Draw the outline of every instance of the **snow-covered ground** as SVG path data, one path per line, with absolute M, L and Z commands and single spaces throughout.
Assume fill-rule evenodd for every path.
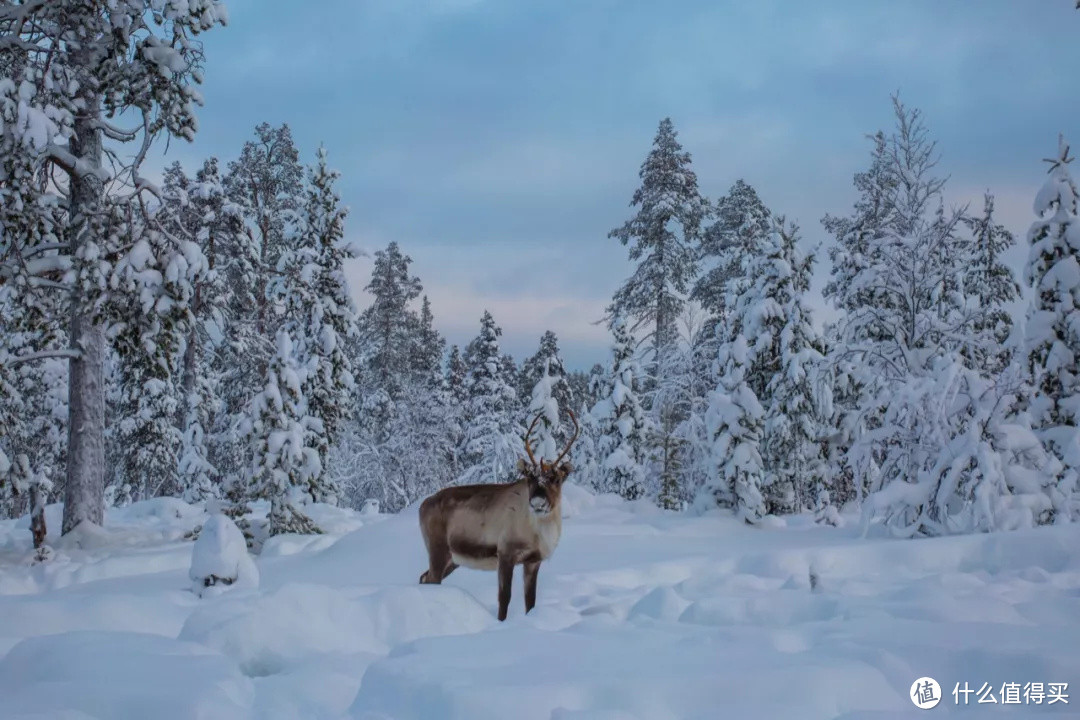
M 541 566 L 537 609 L 525 617 L 519 569 L 508 621 L 497 623 L 495 574 L 459 569 L 441 587 L 416 584 L 425 562 L 414 508 L 395 516 L 365 515 L 320 506 L 311 510 L 330 536 L 273 538 L 256 561 L 261 584 L 199 598 L 190 590 L 193 543 L 182 536 L 208 518 L 200 509 L 163 499 L 111 511 L 103 532 L 59 543 L 53 561 L 31 566 L 27 520 L 0 523 L 0 718 L 135 720 L 278 718 L 330 719 L 569 720 L 903 718 L 923 716 L 908 698 L 912 681 L 926 675 L 941 683 L 944 698 L 932 714 L 1018 718 L 1080 717 L 1080 528 L 1058 527 L 1012 533 L 925 540 L 860 539 L 857 527 L 823 528 L 807 522 L 753 529 L 724 516 L 680 516 L 567 487 L 563 539 L 553 559 Z M 1068 683 L 1069 703 L 1002 705 L 1002 685 L 1015 682 Z M 952 691 L 956 683 L 976 691 L 992 685 L 997 704 L 955 704 Z M 49 507 L 50 527 L 59 528 L 59 508 Z

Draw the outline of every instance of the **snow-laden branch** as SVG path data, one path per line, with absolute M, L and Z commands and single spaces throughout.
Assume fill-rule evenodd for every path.
M 12 357 L 5 363 L 10 367 L 25 363 L 44 359 L 55 358 L 63 358 L 76 359 L 82 356 L 78 350 L 70 349 L 61 349 L 63 350 L 44 351 L 32 353 L 25 355 Z

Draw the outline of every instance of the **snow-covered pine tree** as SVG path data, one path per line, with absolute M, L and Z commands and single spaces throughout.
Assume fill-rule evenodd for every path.
M 264 122 L 255 127 L 255 139 L 245 143 L 237 160 L 229 163 L 225 184 L 229 198 L 241 207 L 251 230 L 258 257 L 254 294 L 257 304 L 257 331 L 260 336 L 273 335 L 268 330 L 272 324 L 267 290 L 282 254 L 288 249 L 292 229 L 304 201 L 304 171 L 288 124 L 275 128 Z
M 373 296 L 372 303 L 358 317 L 355 363 L 359 366 L 356 418 L 350 431 L 352 442 L 362 453 L 353 482 L 357 500 L 378 499 L 385 510 L 402 506 L 415 498 L 406 498 L 410 488 L 396 481 L 394 485 L 389 484 L 387 464 L 397 461 L 389 453 L 395 425 L 402 410 L 397 407 L 411 382 L 418 340 L 418 332 L 421 322 L 409 305 L 421 295 L 422 287 L 420 280 L 410 272 L 411 257 L 403 253 L 396 242 L 391 242 L 385 249 L 376 251 L 370 280 L 364 289 Z
M 500 482 L 512 479 L 520 452 L 524 430 L 518 421 L 518 398 L 513 383 L 517 376 L 516 368 L 509 376 L 499 345 L 499 338 L 502 332 L 489 311 L 485 311 L 481 319 L 480 335 L 470 344 L 468 384 L 469 395 L 465 415 L 467 422 L 464 432 L 461 456 L 464 469 L 458 481 L 463 484 Z
M 581 487 L 594 488 L 600 487 L 601 475 L 597 446 L 598 434 L 598 424 L 587 403 L 582 402 L 577 413 L 580 426 L 580 433 L 574 447 L 573 470 L 569 479 Z
M 570 393 L 570 395 L 573 399 L 573 405 L 579 408 L 584 404 L 586 407 L 590 407 L 595 401 L 590 392 L 590 373 L 579 370 L 568 370 L 566 375 Z M 594 368 L 598 368 L 601 373 L 603 370 L 603 366 L 595 363 Z
M 762 489 L 765 471 L 760 453 L 760 446 L 764 417 L 764 410 L 747 380 L 745 371 L 750 354 L 744 337 L 740 335 L 720 349 L 718 360 L 719 383 L 710 395 L 708 408 L 705 415 L 705 428 L 710 438 L 715 472 L 714 476 L 701 487 L 696 503 L 702 510 L 718 506 L 733 508 L 737 516 L 750 524 L 755 524 L 767 513 Z
M 287 329 L 281 328 L 276 337 L 276 352 L 269 365 L 264 390 L 252 399 L 243 433 L 251 445 L 253 459 L 247 476 L 247 498 L 270 501 L 267 532 L 269 536 L 285 533 L 320 533 L 319 527 L 293 503 L 292 494 L 296 489 L 317 498 L 321 491 L 319 481 L 323 474 L 319 450 L 325 433 L 319 419 L 308 412 L 307 400 L 303 393 L 306 371 L 297 361 L 296 351 Z
M 310 362 L 314 363 L 305 393 L 309 403 L 309 412 L 319 418 L 323 425 L 328 443 L 335 440 L 344 421 L 350 414 L 349 400 L 353 387 L 353 369 L 344 348 L 344 339 L 355 331 L 357 313 L 344 267 L 346 260 L 356 257 L 356 252 L 344 239 L 344 221 L 347 214 L 333 185 L 341 173 L 328 168 L 325 149 L 320 148 L 315 167 L 310 170 L 307 194 L 302 216 L 305 244 L 311 247 L 311 265 L 306 269 L 314 274 L 309 280 L 315 304 L 307 308 Z
M 61 353 L 67 344 L 67 335 L 62 323 L 64 298 L 56 294 L 16 291 L 0 282 L 0 452 L 5 450 L 11 464 L 12 479 L 18 472 L 21 492 L 5 496 L 0 491 L 0 517 L 15 517 L 27 511 L 32 498 L 27 489 L 37 487 L 46 497 L 55 490 L 62 490 L 67 436 L 67 361 L 61 356 L 25 361 L 19 360 L 39 349 L 47 353 Z M 8 490 L 16 486 L 13 479 Z
M 616 292 L 608 309 L 609 316 L 632 322 L 631 332 L 647 324 L 652 326 L 648 334 L 657 357 L 677 341 L 677 320 L 697 271 L 695 258 L 700 230 L 707 204 L 699 193 L 696 175 L 691 168 L 691 155 L 682 149 L 670 117 L 660 122 L 652 149 L 638 171 L 642 184 L 635 190 L 630 206 L 639 208 L 635 216 L 608 234 L 630 248 L 629 257 L 638 264 L 633 274 Z
M 353 369 L 344 349 L 344 338 L 353 331 L 356 314 L 343 265 L 354 252 L 344 243 L 344 220 L 347 212 L 341 205 L 333 184 L 340 174 L 328 168 L 325 149 L 319 148 L 316 165 L 309 172 L 308 186 L 297 235 L 279 258 L 276 277 L 269 292 L 283 307 L 285 329 L 292 341 L 297 362 L 303 370 L 303 395 L 308 415 L 317 419 L 317 430 L 310 440 L 319 452 L 319 467 L 323 467 L 331 444 L 337 439 L 343 424 L 352 411 Z M 307 480 L 313 502 L 336 502 L 342 491 L 330 482 L 330 476 L 319 474 Z
M 815 381 L 824 360 L 824 342 L 814 325 L 805 297 L 809 289 L 814 257 L 803 255 L 799 248 L 798 227 L 778 217 L 764 256 L 776 270 L 777 289 L 773 296 L 780 305 L 783 322 L 772 349 L 778 353 L 778 370 L 767 383 L 761 454 L 766 474 L 765 486 L 770 489 L 774 512 L 799 512 L 811 508 L 818 510 L 828 505 L 828 476 L 820 444 L 825 432 L 816 400 Z
M 84 521 L 99 524 L 103 521 L 105 403 L 103 370 L 107 338 L 101 300 L 113 262 L 133 242 L 137 216 L 153 188 L 140 174 L 140 166 L 155 135 L 164 134 L 191 140 L 195 131 L 194 106 L 201 101 L 195 86 L 201 79 L 201 48 L 196 36 L 225 20 L 224 8 L 213 0 L 165 4 L 137 0 L 108 4 L 62 1 L 0 7 L 0 43 L 16 52 L 19 68 L 12 68 L 11 82 L 0 83 L 0 163 L 4 173 L 0 186 L 13 187 L 47 170 L 62 178 L 38 190 L 34 203 L 64 210 L 64 241 L 41 251 L 33 266 L 9 261 L 24 256 L 37 238 L 25 232 L 5 233 L 0 251 L 5 273 L 30 275 L 38 287 L 58 291 L 67 296 L 70 321 L 69 428 L 63 531 L 68 532 Z M 115 126 L 110 119 L 131 116 L 145 120 L 132 130 Z M 109 157 L 134 157 L 125 168 L 106 160 L 106 145 L 112 146 Z M 134 190 L 106 193 L 106 187 L 126 187 Z
M 263 242 L 257 224 L 245 222 L 252 210 L 235 199 L 238 167 L 233 164 L 228 177 L 222 178 L 217 160 L 211 157 L 197 174 L 192 203 L 201 219 L 200 233 L 204 232 L 203 245 L 214 279 L 199 290 L 206 298 L 200 299 L 198 316 L 204 332 L 221 339 L 203 357 L 210 364 L 207 372 L 216 400 L 210 427 L 206 427 L 208 459 L 220 478 L 223 487 L 241 488 L 248 461 L 248 449 L 237 430 L 246 417 L 249 401 L 261 390 L 268 362 L 274 351 L 274 335 L 260 329 L 260 314 L 263 310 L 269 269 L 262 264 Z M 210 349 L 205 341 L 201 348 Z
M 166 204 L 156 213 L 125 228 L 134 240 L 132 247 L 113 272 L 109 284 L 123 293 L 122 299 L 111 304 L 110 315 L 115 324 L 116 348 L 119 357 L 123 415 L 118 429 L 125 480 L 138 490 L 140 498 L 183 495 L 179 470 L 179 463 L 182 434 L 176 423 L 181 406 L 177 399 L 181 344 L 195 324 L 191 309 L 196 286 L 203 281 L 208 271 L 207 261 L 198 244 L 179 233 L 171 214 L 186 209 Z
M 245 333 L 237 332 L 244 318 L 235 318 L 232 309 L 247 299 L 248 325 L 253 318 L 249 287 L 244 281 L 250 274 L 239 269 L 253 266 L 253 256 L 244 250 L 250 246 L 239 206 L 228 200 L 216 158 L 207 159 L 183 194 L 177 193 L 187 204 L 190 217 L 188 231 L 207 257 L 208 271 L 203 281 L 195 285 L 191 305 L 194 321 L 186 338 L 182 363 L 180 388 L 182 445 L 180 452 L 180 472 L 185 498 L 193 503 L 221 493 L 221 468 L 215 465 L 216 460 L 235 477 L 240 469 L 239 461 L 242 456 L 235 432 L 214 432 L 217 427 L 233 427 L 238 406 L 231 414 L 224 398 L 231 390 L 226 378 L 233 379 L 240 363 L 232 363 L 230 370 L 225 370 L 230 344 L 240 342 Z M 171 195 L 166 181 L 166 197 Z
M 530 427 L 537 420 L 533 434 L 530 439 L 535 457 L 539 460 L 554 460 L 561 448 L 555 437 L 560 425 L 560 405 L 555 395 L 555 385 L 560 378 L 550 372 L 551 358 L 546 358 L 543 373 L 534 385 L 526 412 L 526 422 Z
M 446 385 L 454 402 L 462 407 L 468 398 L 467 381 L 468 368 L 457 345 L 453 345 L 449 352 L 446 371 Z
M 445 348 L 445 341 L 434 326 L 434 317 L 428 296 L 424 295 L 422 299 L 417 328 L 413 341 L 412 366 L 414 374 L 418 376 L 418 380 L 433 389 L 442 386 L 442 365 Z
M 1028 231 L 1029 253 L 1025 271 L 1025 281 L 1034 291 L 1027 318 L 1025 346 L 1026 365 L 1038 392 L 1032 400 L 1030 410 L 1035 431 L 1046 447 L 1065 467 L 1053 495 L 1056 521 L 1068 521 L 1072 517 L 1080 470 L 1080 337 L 1076 330 L 1080 321 L 1080 194 L 1068 168 L 1072 160 L 1064 136 L 1060 136 L 1057 154 L 1050 160 L 1049 177 L 1035 198 L 1034 208 L 1037 218 Z
M 559 351 L 556 333 L 549 330 L 542 335 L 537 352 L 523 362 L 518 381 L 519 395 L 522 406 L 527 409 L 522 419 L 524 425 L 530 423 L 537 410 L 533 408 L 538 385 L 547 377 L 547 392 L 557 405 L 557 412 L 541 422 L 545 434 L 550 437 L 551 442 L 560 449 L 565 446 L 574 431 L 567 412 L 574 409 L 575 398 L 570 387 L 567 373 Z M 554 459 L 546 455 L 546 459 Z
M 422 287 L 419 278 L 410 274 L 411 257 L 402 253 L 396 242 L 391 242 L 385 250 L 376 251 L 371 278 L 365 290 L 373 296 L 372 304 L 361 313 L 358 323 L 360 336 L 366 357 L 363 374 L 367 384 L 361 391 L 366 398 L 381 393 L 392 401 L 400 394 L 407 370 L 413 366 L 414 332 L 419 323 L 409 305 L 421 295 Z
M 1002 258 L 1015 242 L 1013 235 L 1003 226 L 994 222 L 994 196 L 987 192 L 984 196 L 984 208 L 981 216 L 967 217 L 966 221 L 972 233 L 972 252 L 967 264 L 967 271 L 964 278 L 964 292 L 977 309 L 971 330 L 977 335 L 972 364 L 976 368 L 983 368 L 994 374 L 1001 373 L 1009 364 L 1014 350 L 1009 344 L 1013 328 L 1012 314 L 1004 307 L 1019 297 L 1020 289 L 1009 267 Z
M 731 187 L 727 196 L 717 201 L 713 214 L 717 219 L 702 232 L 698 249 L 698 259 L 704 270 L 694 284 L 691 297 L 702 305 L 714 324 L 724 319 L 729 282 L 739 276 L 747 258 L 772 231 L 773 220 L 770 211 L 761 200 L 755 189 L 740 178 Z
M 604 378 L 604 386 L 597 391 L 600 398 L 590 411 L 592 424 L 596 427 L 596 461 L 600 471 L 596 488 L 601 492 L 616 493 L 629 500 L 635 500 L 645 496 L 645 447 L 649 426 L 639 398 L 639 385 L 644 375 L 636 356 L 635 344 L 626 322 L 615 316 L 609 325 L 613 336 L 611 365 Z

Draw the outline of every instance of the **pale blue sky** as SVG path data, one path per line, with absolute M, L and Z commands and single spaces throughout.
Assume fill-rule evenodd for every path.
M 1080 139 L 1080 15 L 1073 0 L 781 0 L 625 2 L 610 0 L 314 0 L 309 3 L 229 0 L 230 25 L 205 35 L 207 63 L 199 136 L 193 145 L 172 142 L 168 156 L 191 166 L 210 153 L 231 160 L 259 121 L 290 124 L 307 163 L 321 141 L 343 176 L 339 188 L 350 211 L 348 234 L 372 251 L 396 239 L 411 258 L 433 301 L 438 325 L 453 343 L 475 335 L 482 310 L 489 307 L 504 330 L 505 347 L 519 358 L 532 351 L 547 327 L 558 332 L 569 365 L 582 368 L 607 357 L 604 330 L 592 324 L 629 270 L 625 249 L 605 235 L 630 215 L 628 204 L 660 117 L 671 116 L 708 197 L 720 196 L 740 176 L 755 186 L 770 207 L 798 221 L 810 246 L 827 240 L 819 218 L 848 211 L 854 198 L 850 177 L 867 162 L 866 134 L 891 124 L 890 92 L 925 111 L 956 201 L 980 198 L 984 187 L 997 193 L 1000 216 L 1022 239 L 1031 218 L 1031 204 L 1059 132 Z M 370 264 L 361 260 L 352 268 L 357 290 L 365 284 Z

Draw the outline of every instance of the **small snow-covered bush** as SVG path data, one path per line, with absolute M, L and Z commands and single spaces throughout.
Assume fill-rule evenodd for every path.
M 231 587 L 254 588 L 258 586 L 259 580 L 258 569 L 248 553 L 245 539 L 241 531 L 231 519 L 219 513 L 215 513 L 207 520 L 194 544 L 189 575 L 192 581 L 192 591 L 200 597 L 218 594 Z

